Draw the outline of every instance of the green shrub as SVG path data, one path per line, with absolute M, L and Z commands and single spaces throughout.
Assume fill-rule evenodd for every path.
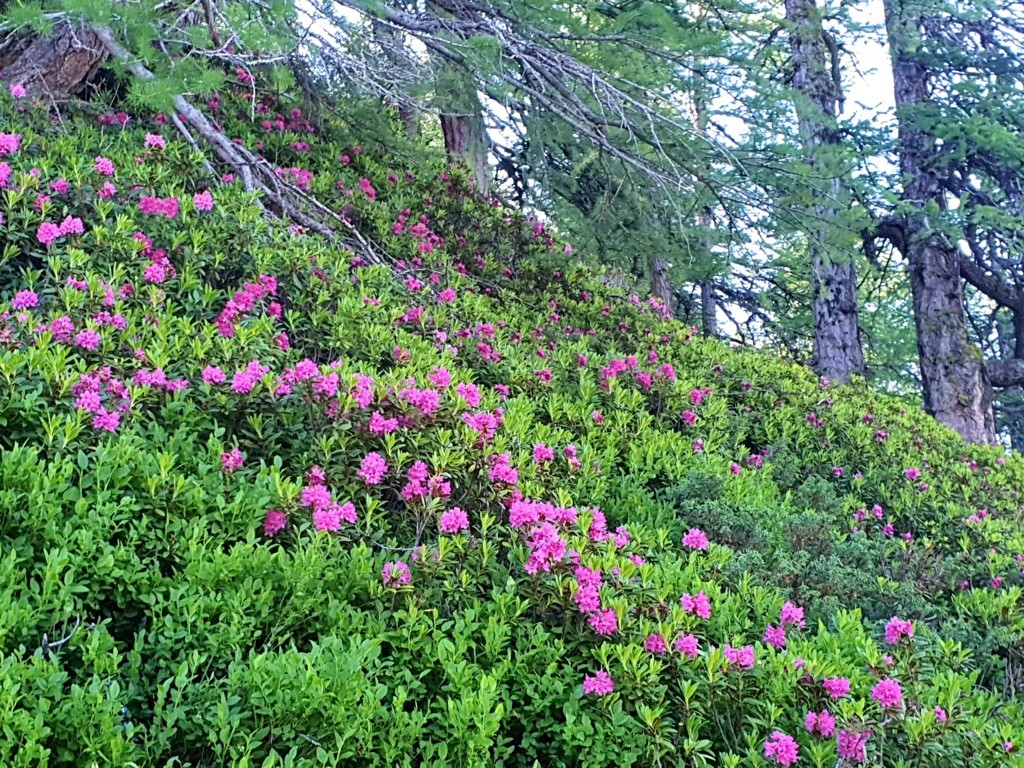
M 762 765 L 785 762 L 794 737 L 800 765 L 833 766 L 863 732 L 866 760 L 884 766 L 1002 766 L 1019 762 L 1021 641 L 1020 500 L 1024 461 L 991 448 L 967 448 L 950 432 L 857 383 L 835 388 L 778 359 L 697 338 L 650 302 L 624 295 L 563 255 L 564 244 L 537 225 L 474 196 L 463 172 L 394 168 L 370 146 L 359 152 L 332 139 L 348 128 L 324 125 L 311 135 L 261 130 L 239 94 L 222 94 L 222 123 L 281 166 L 312 171 L 311 190 L 390 256 L 394 266 L 367 265 L 347 250 L 267 219 L 238 183 L 203 177 L 196 154 L 150 115 L 116 128 L 77 114 L 64 125 L 2 97 L 0 115 L 22 138 L 1 160 L 10 171 L 0 205 L 0 764 L 16 766 L 481 766 Z M 913 621 L 913 636 L 884 638 L 892 616 Z M 147 213 L 152 198 L 177 200 L 176 216 Z M 837 726 L 807 730 L 805 716 L 828 710 Z M 833 700 L 822 684 L 847 678 L 851 693 Z M 884 707 L 885 695 L 885 680 L 899 681 L 900 704 Z M 73 219 L 49 246 L 43 222 L 57 225 Z M 97 156 L 113 161 L 113 178 L 93 169 Z M 150 131 L 166 135 L 164 149 L 144 146 Z M 563 253 L 561 273 L 540 265 Z

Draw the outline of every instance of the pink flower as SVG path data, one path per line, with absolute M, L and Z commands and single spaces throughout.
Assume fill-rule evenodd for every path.
M 612 635 L 617 629 L 617 615 L 614 609 L 609 608 L 602 611 L 596 611 L 590 614 L 588 618 L 588 622 L 597 633 L 601 635 Z
M 478 407 L 481 401 L 481 395 L 478 388 L 475 385 L 467 383 L 463 383 L 456 386 L 456 394 L 465 401 L 469 407 L 474 408 Z
M 697 637 L 692 634 L 680 634 L 675 640 L 673 645 L 676 650 L 682 654 L 692 659 L 697 657 L 699 652 L 699 643 Z
M 533 461 L 538 464 L 542 464 L 554 460 L 554 450 L 550 447 L 542 443 L 536 443 L 533 448 Z
M 780 621 L 783 626 L 796 626 L 802 628 L 805 626 L 804 609 L 790 602 L 786 602 L 780 610 Z
M 120 420 L 120 413 L 116 411 L 108 412 L 102 409 L 94 415 L 92 426 L 94 429 L 115 432 L 119 426 Z
M 456 507 L 443 513 L 440 519 L 439 528 L 442 533 L 453 535 L 469 528 L 469 521 L 467 513 L 461 509 Z
M 835 718 L 826 709 L 820 713 L 808 712 L 805 718 L 804 724 L 807 731 L 813 734 L 817 731 L 817 734 L 824 738 L 829 738 L 835 733 L 836 723 Z
M 288 518 L 286 514 L 276 509 L 269 509 L 266 513 L 263 525 L 264 536 L 273 537 L 287 526 Z
M 755 654 L 753 645 L 748 645 L 741 648 L 734 648 L 727 643 L 724 647 L 724 654 L 727 661 L 732 664 L 744 669 L 748 669 L 754 666 L 755 662 Z
M 314 505 L 313 522 L 316 529 L 321 532 L 330 531 L 336 531 L 340 529 L 342 522 L 354 523 L 357 518 L 354 503 L 346 502 L 343 506 L 332 503 L 320 506 Z M 323 488 L 323 486 L 312 486 L 318 488 Z
M 689 613 L 694 613 L 704 619 L 710 619 L 711 613 L 711 607 L 710 600 L 703 591 L 694 596 L 686 592 L 680 599 L 680 603 L 684 610 Z
M 98 196 L 103 199 L 108 199 L 113 198 L 117 191 L 117 187 L 113 184 L 107 181 L 97 192 Z
M 668 649 L 667 644 L 664 639 L 660 634 L 651 634 L 646 639 L 644 645 L 645 650 L 653 654 L 664 654 Z
M 149 196 L 140 197 L 139 204 L 140 213 L 151 215 L 162 215 L 170 219 L 176 218 L 180 210 L 179 202 L 176 197 L 162 198 Z
M 22 84 L 18 83 L 12 83 L 10 86 L 10 93 L 12 97 L 16 99 L 20 99 L 24 98 L 27 94 L 26 90 Z
M 222 471 L 224 474 L 229 475 L 234 471 L 243 467 L 244 458 L 239 449 L 235 448 L 228 452 L 221 453 Z
M 372 415 L 369 422 L 368 427 L 371 433 L 377 435 L 388 434 L 395 431 L 399 428 L 399 423 L 397 418 L 385 418 L 379 411 L 375 411 Z
M 148 133 L 144 140 L 144 147 L 146 148 L 165 149 L 165 141 L 162 136 Z
M 95 158 L 94 167 L 93 165 L 94 171 L 104 176 L 111 177 L 115 175 L 115 167 L 113 163 L 110 159 L 100 156 Z
M 202 379 L 205 384 L 217 384 L 222 383 L 226 380 L 226 376 L 220 367 L 214 366 L 206 366 L 202 372 Z
M 408 564 L 402 561 L 395 561 L 384 564 L 382 571 L 382 581 L 384 586 L 394 588 L 409 584 L 411 581 L 411 574 Z
M 610 675 L 605 670 L 601 670 L 592 676 L 588 675 L 584 676 L 583 689 L 585 695 L 605 696 L 611 694 L 614 689 L 614 683 Z
M 798 761 L 799 747 L 796 741 L 790 736 L 780 731 L 774 731 L 771 736 L 763 745 L 764 754 L 766 758 L 774 760 L 776 764 L 784 766 L 792 766 Z
M 388 471 L 388 466 L 386 460 L 379 453 L 371 452 L 364 457 L 357 475 L 368 485 L 376 485 L 380 483 Z
M 457 298 L 457 294 L 455 290 L 449 287 L 439 292 L 437 299 L 440 304 L 452 304 Z
M 75 344 L 84 349 L 90 351 L 94 351 L 100 346 L 102 339 L 99 333 L 91 329 L 85 329 L 78 333 L 75 338 Z
M 900 706 L 902 702 L 902 690 L 898 682 L 890 678 L 885 678 L 872 687 L 871 694 L 872 698 L 885 708 L 892 708 Z
M 23 310 L 32 308 L 38 306 L 39 302 L 38 295 L 33 291 L 27 289 L 16 294 L 11 303 L 12 310 Z
M 871 732 L 858 733 L 847 731 L 840 731 L 837 737 L 838 755 L 841 759 L 853 762 L 863 762 L 866 758 L 866 745 L 868 740 L 871 736 Z
M 946 723 L 948 719 L 948 716 L 944 709 L 940 706 L 936 706 L 933 711 L 935 715 L 937 722 L 941 724 Z
M 16 153 L 19 149 L 22 136 L 18 134 L 0 132 L 0 157 L 10 154 Z
M 683 412 L 681 416 L 684 423 L 688 426 L 693 426 L 697 419 L 697 414 L 692 411 L 687 410 Z
M 822 684 L 827 693 L 829 694 L 830 698 L 834 700 L 843 698 L 850 694 L 850 681 L 844 677 L 833 677 L 824 679 Z
M 79 235 L 84 234 L 84 226 L 82 221 L 80 218 L 68 216 L 60 223 L 60 235 L 66 235 L 70 234 Z
M 707 536 L 702 530 L 695 528 L 691 528 L 684 536 L 682 540 L 682 545 L 690 549 L 707 551 L 709 547 L 709 541 Z
M 904 473 L 905 478 L 909 480 L 915 480 L 919 478 L 921 474 L 920 470 L 916 468 L 907 468 Z
M 895 645 L 904 637 L 908 639 L 912 638 L 914 634 L 914 627 L 912 621 L 906 620 L 902 620 L 894 615 L 885 626 L 885 637 L 888 644 Z
M 438 366 L 434 368 L 432 372 L 427 375 L 428 381 L 434 386 L 440 389 L 447 388 L 451 382 L 451 374 L 446 368 Z
M 196 210 L 202 212 L 207 212 L 213 210 L 214 201 L 211 193 L 208 189 L 193 195 L 193 204 Z
M 785 647 L 787 641 L 785 628 L 780 626 L 770 625 L 766 627 L 762 640 L 767 644 L 771 645 L 777 649 L 781 649 Z
M 44 221 L 39 226 L 37 232 L 37 241 L 43 245 L 48 246 L 61 235 L 60 227 L 53 223 Z

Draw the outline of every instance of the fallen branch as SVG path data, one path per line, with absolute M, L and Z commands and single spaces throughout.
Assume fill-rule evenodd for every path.
M 177 114 L 174 124 L 189 143 L 198 148 L 197 135 L 209 146 L 218 159 L 238 174 L 247 193 L 258 193 L 261 207 L 267 205 L 282 217 L 333 242 L 339 242 L 353 248 L 354 252 L 366 261 L 377 264 L 387 263 L 386 256 L 346 220 L 310 195 L 280 179 L 272 165 L 264 158 L 235 143 L 219 130 L 207 116 L 182 95 L 176 95 L 173 102 Z M 91 28 L 112 57 L 123 63 L 135 77 L 148 82 L 156 76 L 140 61 L 118 42 L 111 28 L 98 26 Z M 339 238 L 337 229 L 346 229 L 347 238 Z

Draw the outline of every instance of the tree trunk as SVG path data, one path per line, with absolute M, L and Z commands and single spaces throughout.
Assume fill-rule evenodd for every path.
M 662 301 L 667 309 L 671 313 L 673 309 L 673 290 L 668 275 L 668 265 L 665 259 L 659 256 L 650 256 L 650 267 L 652 287 L 652 295 Z
M 714 283 L 712 279 L 704 279 L 700 284 L 701 316 L 703 334 L 708 337 L 714 337 L 718 335 L 717 314 L 717 301 Z
M 934 162 L 937 153 L 933 139 L 920 128 L 910 111 L 929 100 L 929 68 L 921 58 L 925 53 L 918 33 L 923 23 L 920 10 L 909 10 L 896 0 L 885 0 L 886 25 L 892 66 L 899 133 L 899 159 L 903 182 L 902 202 L 910 209 L 903 222 L 904 256 L 908 262 L 925 407 L 936 419 L 956 430 L 965 440 L 975 443 L 993 443 L 995 436 L 991 389 L 987 381 L 981 352 L 968 342 L 959 255 L 956 245 L 947 239 L 933 218 L 947 207 Z
M 94 75 L 110 54 L 91 28 L 74 26 L 67 21 L 56 24 L 50 36 L 29 35 L 14 41 L 0 56 L 0 68 L 7 83 L 22 85 L 29 94 L 62 98 L 80 91 Z
M 840 177 L 834 176 L 825 181 L 817 204 L 807 211 L 808 217 L 814 224 L 807 233 L 812 282 L 814 329 L 814 366 L 819 375 L 834 381 L 844 381 L 856 374 L 863 374 L 865 369 L 858 316 L 856 270 L 852 260 L 837 253 L 829 254 L 829 243 L 835 243 L 834 231 L 844 190 Z M 834 70 L 837 47 L 829 45 L 816 0 L 785 0 L 786 16 L 792 27 L 789 40 L 793 65 L 792 84 L 800 98 L 797 104 L 798 128 L 808 163 L 812 168 L 823 169 L 823 156 L 840 148 L 840 140 L 837 130 L 839 87 Z
M 489 193 L 490 183 L 490 170 L 488 160 L 488 145 L 482 111 L 478 110 L 474 113 L 469 112 L 461 114 L 443 112 L 440 116 L 441 127 L 444 138 L 446 152 L 451 162 L 463 162 L 472 171 L 479 192 L 485 196 Z M 474 99 L 479 107 L 479 101 L 474 97 Z

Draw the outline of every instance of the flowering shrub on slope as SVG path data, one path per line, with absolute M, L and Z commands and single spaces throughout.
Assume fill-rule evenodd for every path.
M 658 303 L 618 294 L 582 267 L 564 264 L 566 247 L 542 227 L 475 197 L 461 173 L 392 168 L 370 149 L 341 146 L 299 114 L 265 99 L 255 126 L 240 95 L 223 94 L 215 109 L 240 139 L 277 159 L 282 179 L 312 191 L 393 257 L 394 266 L 372 265 L 303 231 L 272 224 L 232 178 L 210 179 L 160 115 L 53 125 L 44 110 L 3 100 L 0 175 L 0 426 L 0 765 L 231 765 L 474 766 L 771 765 L 998 766 L 1018 764 L 1024 717 L 1012 693 L 1021 666 L 1019 459 L 974 447 L 860 387 L 835 388 L 773 358 L 729 350 L 666 318 Z

